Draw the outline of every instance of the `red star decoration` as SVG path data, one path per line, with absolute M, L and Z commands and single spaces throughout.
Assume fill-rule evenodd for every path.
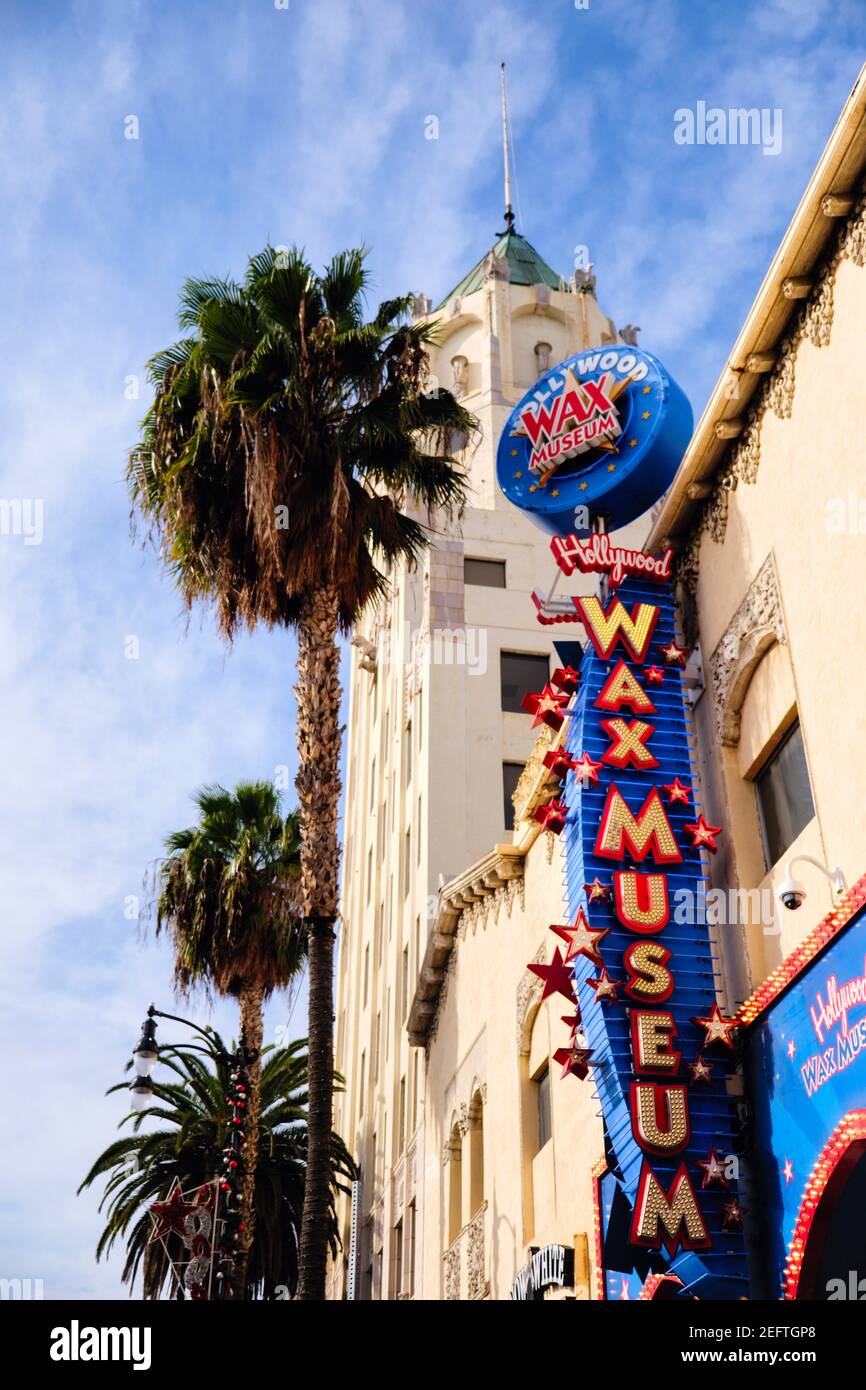
M 784 1164 L 782 1171 L 787 1186 L 793 1179 L 794 1175 L 793 1166 L 791 1160 L 786 1158 Z
M 722 827 L 710 826 L 705 820 L 703 815 L 699 815 L 697 822 L 685 825 L 684 830 L 692 836 L 692 848 L 699 848 L 704 847 L 713 853 L 717 852 L 716 836 L 722 832 Z
M 587 984 L 595 990 L 596 999 L 600 1001 L 609 1000 L 617 1003 L 617 992 L 621 983 L 612 980 L 606 969 L 602 968 L 599 977 L 588 979 Z
M 580 682 L 581 676 L 579 671 L 568 665 L 554 671 L 551 677 L 551 683 L 564 693 L 569 696 L 576 692 Z
M 608 900 L 611 892 L 611 885 L 604 885 L 597 876 L 592 883 L 584 884 L 584 888 L 588 895 L 588 899 L 590 903 L 597 901 L 604 901 Z
M 541 825 L 543 829 L 557 835 L 563 830 L 566 821 L 567 809 L 561 800 L 554 798 L 549 802 L 538 807 L 533 813 L 533 818 Z
M 583 955 L 602 968 L 604 963 L 599 950 L 600 942 L 610 932 L 610 928 L 591 929 L 582 907 L 578 910 L 573 926 L 551 924 L 550 929 L 569 944 L 564 961 L 569 962 L 579 954 Z
M 574 761 L 573 770 L 578 781 L 581 785 L 585 783 L 598 784 L 598 771 L 604 764 L 595 761 L 585 752 L 580 758 Z
M 671 784 L 663 784 L 663 790 L 668 793 L 668 799 L 669 803 L 678 802 L 688 804 L 690 792 L 690 785 L 681 782 L 677 776 Z
M 580 1012 L 576 1011 L 574 1014 L 561 1016 L 561 1021 L 569 1027 L 572 1041 L 582 1022 Z
M 702 1189 L 715 1183 L 725 1187 L 729 1187 L 729 1181 L 725 1174 L 723 1163 L 720 1159 L 715 1146 L 711 1146 L 706 1159 L 697 1161 L 697 1166 L 702 1169 L 704 1174 L 701 1184 Z
M 548 965 L 537 963 L 532 963 L 527 966 L 528 970 L 538 976 L 544 983 L 544 987 L 541 997 L 541 1002 L 557 993 L 564 995 L 572 1004 L 576 1003 L 571 972 L 567 967 L 558 946 L 554 952 L 553 961 Z
M 710 1084 L 712 1080 L 712 1068 L 699 1054 L 693 1063 L 687 1064 L 688 1069 L 691 1073 L 692 1083 Z
M 657 666 L 651 666 L 646 668 L 645 675 L 648 683 L 658 685 L 662 684 L 664 679 L 664 672 L 662 668 Z
M 681 668 L 685 668 L 686 662 L 688 655 L 688 648 L 680 647 L 673 638 L 666 646 L 660 645 L 658 649 L 663 653 L 667 665 L 677 665 Z
M 717 1041 L 723 1042 L 729 1049 L 734 1050 L 735 1044 L 731 1035 L 738 1026 L 737 1019 L 724 1016 L 718 1008 L 718 1004 L 714 1002 L 709 1018 L 697 1017 L 692 1020 L 699 1026 L 705 1029 L 705 1041 L 707 1045 Z
M 563 693 L 557 693 L 548 682 L 542 692 L 528 693 L 523 697 L 522 708 L 534 715 L 532 726 L 534 728 L 543 723 L 555 730 L 561 729 L 564 716 L 564 707 L 568 702 L 568 696 Z
M 748 1212 L 747 1208 L 742 1207 L 736 1197 L 732 1197 L 729 1201 L 723 1204 L 722 1210 L 723 1219 L 722 1224 L 724 1230 L 730 1230 L 736 1227 L 742 1226 L 744 1215 Z
M 185 1219 L 194 1209 L 194 1204 L 186 1202 L 181 1191 L 179 1181 L 175 1178 L 175 1182 L 166 1201 L 151 1204 L 149 1208 L 155 1222 L 154 1229 L 149 1239 L 149 1243 L 174 1232 L 183 1233 Z
M 588 1063 L 591 1053 L 590 1049 L 571 1047 L 557 1049 L 553 1054 L 554 1060 L 562 1066 L 561 1079 L 572 1073 L 582 1080 L 587 1076 L 589 1068 Z
M 569 771 L 574 770 L 575 760 L 563 749 L 551 749 L 544 755 L 543 763 L 557 779 L 563 779 Z

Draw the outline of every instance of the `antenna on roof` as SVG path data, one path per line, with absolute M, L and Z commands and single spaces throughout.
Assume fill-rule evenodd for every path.
M 511 203 L 510 165 L 509 150 L 507 101 L 505 70 L 505 61 L 500 63 L 500 75 L 503 137 L 505 208 L 505 221 L 507 231 L 512 231 L 514 226 L 514 216 Z

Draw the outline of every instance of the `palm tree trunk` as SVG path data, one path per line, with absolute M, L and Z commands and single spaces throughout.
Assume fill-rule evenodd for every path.
M 308 938 L 309 1021 L 308 1026 L 309 1079 L 308 1149 L 301 1237 L 299 1300 L 324 1300 L 328 1233 L 333 1087 L 333 975 L 334 925 L 338 910 L 339 849 L 337 825 L 340 788 L 339 765 L 341 739 L 340 712 L 339 652 L 336 641 L 338 594 L 327 586 L 313 594 L 303 607 L 298 626 L 297 728 L 299 767 L 296 783 L 301 834 L 301 893 Z
M 252 1058 L 245 1064 L 248 1082 L 247 1099 L 244 1115 L 243 1179 L 241 1186 L 241 1206 L 243 1229 L 240 1242 L 235 1283 L 235 1298 L 245 1299 L 249 1259 L 255 1228 L 255 1184 L 258 1161 L 261 1090 L 261 1054 L 263 1035 L 263 992 L 260 985 L 248 985 L 241 990 L 239 998 L 241 1030 L 241 1045 Z

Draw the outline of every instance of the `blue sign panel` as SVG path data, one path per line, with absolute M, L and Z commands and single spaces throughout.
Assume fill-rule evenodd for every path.
M 602 1104 L 612 1167 L 633 1212 L 646 1200 L 648 1167 L 668 1196 L 686 1172 L 705 1228 L 671 1251 L 657 1250 L 663 1265 L 682 1280 L 684 1297 L 737 1298 L 746 1292 L 746 1264 L 742 1226 L 737 1205 L 738 1123 L 726 1088 L 735 1053 L 726 1043 L 731 1021 L 710 1032 L 702 1023 L 717 1014 L 713 955 L 703 909 L 704 870 L 698 841 L 711 845 L 718 828 L 705 825 L 696 802 L 691 749 L 670 586 L 630 576 L 615 591 L 625 613 L 655 624 L 642 659 L 614 641 L 604 656 L 588 643 L 568 724 L 566 750 L 579 766 L 594 763 L 592 776 L 568 775 L 564 783 L 566 892 L 571 920 L 577 922 L 582 911 L 597 939 L 601 964 L 585 953 L 577 956 L 573 970 L 594 1082 Z M 667 1051 L 679 1055 L 654 1057 L 660 1076 L 658 1106 L 668 1105 L 668 1115 L 653 1114 L 652 1061 L 640 1063 L 635 1027 L 643 1013 L 652 1029 L 660 1004 L 675 1025 Z M 635 951 L 646 943 L 654 943 L 658 978 L 668 983 L 655 998 L 633 985 L 643 957 Z M 666 898 L 651 927 L 646 897 L 635 899 L 651 883 Z M 673 1101 L 678 1102 L 682 1142 L 672 1147 Z M 636 1115 L 636 1096 L 649 1097 L 649 1117 Z M 619 983 L 614 996 L 599 986 L 599 975 Z M 632 751 L 619 759 L 614 749 L 624 738 Z M 640 618 L 640 604 L 651 606 L 657 616 Z M 663 1131 L 654 1150 L 651 1135 L 656 1122 Z M 644 839 L 637 845 L 636 821 Z M 625 880 L 633 896 L 628 906 Z
M 756 1224 L 756 1244 L 768 1296 L 777 1298 L 791 1291 L 789 1255 L 800 1220 L 804 1244 L 809 1236 L 809 1203 L 821 1189 L 820 1161 L 830 1139 L 845 1128 L 846 1117 L 866 1108 L 866 914 L 862 908 L 848 926 L 747 1031 L 746 1056 L 753 1118 L 756 1201 L 752 1219 Z M 798 1289 L 798 1297 L 827 1297 L 826 1288 Z M 852 1212 L 854 1223 L 863 1231 L 863 1210 Z
M 657 358 L 637 348 L 621 344 L 581 351 L 545 373 L 515 407 L 501 436 L 497 457 L 497 479 L 506 497 L 554 535 L 575 530 L 575 508 L 586 507 L 590 514 L 606 516 L 609 529 L 620 528 L 646 511 L 669 487 L 692 432 L 692 410 L 685 395 Z

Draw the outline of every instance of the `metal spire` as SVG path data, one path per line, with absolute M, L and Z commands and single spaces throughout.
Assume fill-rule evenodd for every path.
M 505 61 L 500 63 L 500 75 L 503 137 L 505 208 L 505 220 L 507 232 L 513 230 L 514 220 L 511 201 L 510 170 L 507 103 L 505 71 Z

